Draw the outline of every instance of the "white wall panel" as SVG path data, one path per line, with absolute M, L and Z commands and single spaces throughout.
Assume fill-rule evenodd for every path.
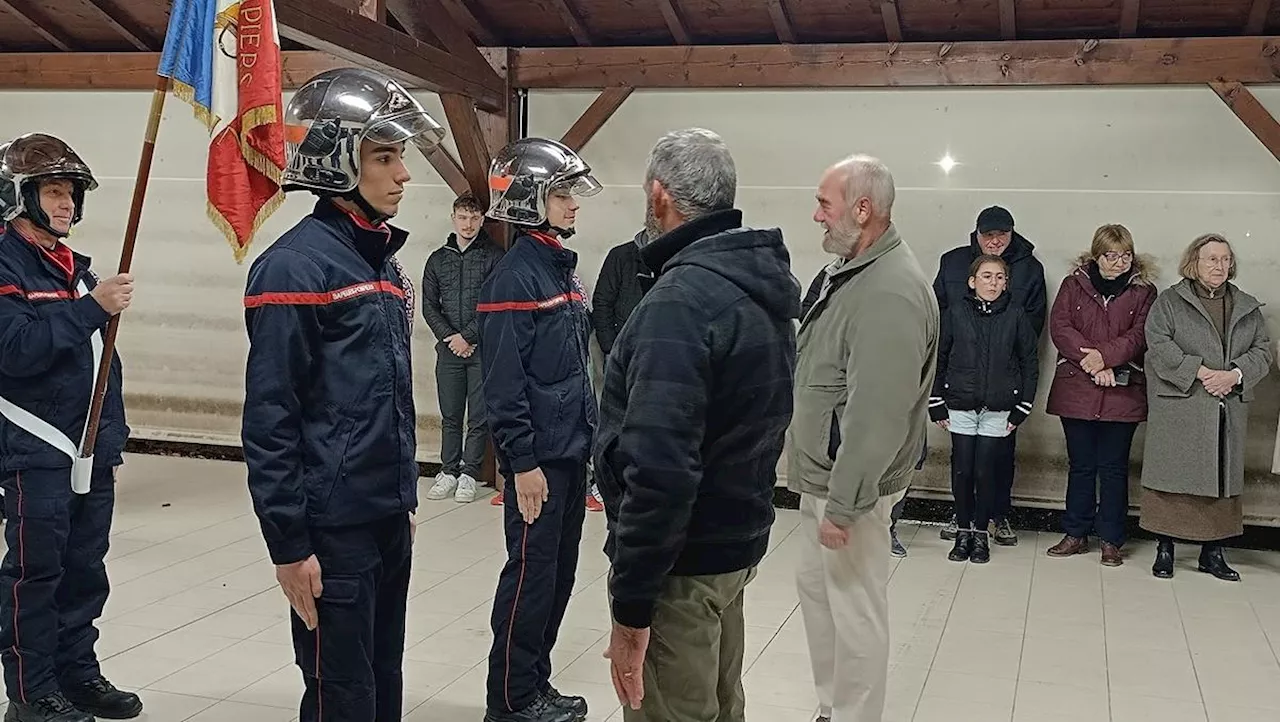
M 636 91 L 584 151 L 607 191 L 585 202 L 573 243 L 582 253 L 581 274 L 590 289 L 609 246 L 630 238 L 643 222 L 643 162 L 654 139 L 669 129 L 698 125 L 720 131 L 734 152 L 739 169 L 739 203 L 751 225 L 782 227 L 800 280 L 806 284 L 826 260 L 812 216 L 814 187 L 825 166 L 851 152 L 869 152 L 886 160 L 898 180 L 896 222 L 932 276 L 940 253 L 966 240 L 978 210 L 993 203 L 1009 207 L 1047 269 L 1051 294 L 1098 224 L 1118 221 L 1132 229 L 1140 250 L 1159 257 L 1164 287 L 1172 283 L 1178 253 L 1195 235 L 1214 230 L 1235 241 L 1242 264 L 1239 283 L 1264 301 L 1274 334 L 1280 333 L 1277 232 L 1280 227 L 1280 166 L 1207 87 L 1131 88 L 721 92 Z M 203 179 L 206 137 L 186 106 L 170 99 L 161 134 L 137 255 L 138 296 L 120 331 L 132 422 L 145 434 L 234 440 L 238 434 L 245 348 L 241 299 L 247 264 L 236 266 L 225 243 L 205 217 Z M 99 271 L 111 271 L 119 252 L 150 94 L 0 92 L 0 137 L 39 129 L 62 135 L 87 158 L 103 181 L 73 244 L 96 257 Z M 1058 421 L 1042 413 L 1052 355 L 1046 334 L 1043 357 L 1046 376 L 1036 413 L 1020 435 L 1018 492 L 1030 501 L 1061 500 L 1064 453 Z M 416 280 L 427 255 L 447 234 L 451 193 L 420 157 L 412 158 L 413 183 L 398 221 L 414 234 L 401 258 Z M 1280 394 L 1274 377 L 1265 382 L 1252 412 L 1248 459 L 1250 512 L 1261 518 L 1280 518 L 1280 488 L 1269 474 Z M 438 445 L 432 339 L 419 317 L 415 326 L 415 378 L 422 458 L 432 458 Z M 530 133 L 559 137 L 591 102 L 595 93 L 542 91 L 530 94 Z M 272 218 L 253 248 L 258 252 L 311 207 L 308 196 L 294 197 Z M 933 436 L 934 458 L 921 486 L 944 487 L 946 439 Z M 1253 89 L 1272 112 L 1280 112 L 1280 89 Z M 947 152 L 959 163 L 947 174 L 936 163 Z M 435 96 L 421 95 L 430 110 L 445 121 Z

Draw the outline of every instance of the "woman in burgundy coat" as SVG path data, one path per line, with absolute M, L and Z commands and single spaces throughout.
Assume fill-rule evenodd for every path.
M 1048 550 L 1049 557 L 1065 557 L 1088 552 L 1090 532 L 1101 538 L 1102 565 L 1120 566 L 1128 508 L 1129 451 L 1138 424 L 1146 419 L 1147 403 L 1143 358 L 1146 346 L 1144 332 L 1147 315 L 1157 295 L 1154 283 L 1155 269 L 1150 257 L 1135 255 L 1132 235 L 1123 225 L 1103 225 L 1095 232 L 1090 253 L 1082 256 L 1074 270 L 1063 280 L 1050 314 L 1050 333 L 1059 354 L 1046 411 L 1062 418 L 1069 463 L 1063 540 Z

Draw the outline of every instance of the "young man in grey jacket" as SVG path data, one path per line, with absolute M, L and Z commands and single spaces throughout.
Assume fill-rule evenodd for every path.
M 819 186 L 816 219 L 825 229 L 823 249 L 834 255 L 816 299 L 802 319 L 799 331 L 794 416 L 788 435 L 790 453 L 789 488 L 801 494 L 803 543 L 797 583 L 822 719 L 831 722 L 880 722 L 883 713 L 889 653 L 887 584 L 889 568 L 891 510 L 909 487 L 925 438 L 928 399 L 934 376 L 939 323 L 937 300 L 913 253 L 890 221 L 895 192 L 892 176 L 880 160 L 854 155 L 827 170 Z

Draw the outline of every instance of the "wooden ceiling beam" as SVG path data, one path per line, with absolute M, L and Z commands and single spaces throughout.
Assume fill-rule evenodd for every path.
M 1015 0 L 999 0 L 999 14 L 1001 38 L 1005 40 L 1015 40 L 1017 35 L 1016 21 Z
M 675 0 L 657 0 L 659 8 L 673 38 L 678 45 L 691 45 L 691 37 L 686 28 L 678 8 L 675 4 Z
M 1132 37 L 1136 35 L 1139 23 L 1141 9 L 1140 6 L 1140 0 L 1123 0 L 1121 10 L 1119 35 L 1122 37 Z
M 309 47 L 379 71 L 412 85 L 441 93 L 462 93 L 474 99 L 483 108 L 493 110 L 503 107 L 505 84 L 487 64 L 481 65 L 439 50 L 410 36 L 345 9 L 327 0 L 275 0 L 275 8 L 281 36 Z
M 1261 35 L 1265 30 L 1273 2 L 1270 0 L 1253 0 L 1244 31 L 1244 35 Z
M 403 25 L 410 35 L 424 42 L 430 42 L 435 38 L 449 52 L 468 63 L 489 67 L 488 61 L 483 57 L 468 32 L 449 14 L 440 0 L 385 0 L 389 8 Z
M 501 45 L 500 40 L 496 34 L 489 29 L 489 25 L 468 6 L 466 0 L 441 0 L 443 5 L 456 21 L 460 24 L 482 45 L 491 47 Z
M 581 150 L 607 122 L 612 117 L 634 90 L 630 87 L 605 88 L 564 135 L 561 142 L 576 152 Z
M 491 158 L 484 132 L 471 99 L 463 95 L 443 92 L 440 96 L 451 133 L 458 148 L 458 153 L 468 185 L 472 193 L 486 208 L 489 200 L 488 185 L 488 174 Z
M 99 53 L 77 52 L 56 52 L 52 53 L 0 53 L 0 89 L 81 90 L 151 90 L 155 87 L 159 52 L 115 52 Z M 316 51 L 283 51 L 282 55 L 283 75 L 282 83 L 285 89 L 294 89 L 321 72 L 354 64 L 349 61 Z
M 110 27 L 118 34 L 138 50 L 145 51 L 158 49 L 160 44 L 131 17 L 118 3 L 111 0 L 86 0 L 88 4 L 98 16 L 101 21 Z
M 74 51 L 76 43 L 73 38 L 56 28 L 51 19 L 38 5 L 30 0 L 0 0 L 0 8 L 4 8 L 21 22 L 59 50 L 66 52 Z
M 782 0 L 767 0 L 768 9 L 778 40 L 783 43 L 796 43 L 796 36 Z
M 523 88 L 594 88 L 624 86 L 640 88 L 893 87 L 1172 84 L 1201 84 L 1222 78 L 1246 82 L 1280 82 L 1280 37 L 1245 37 L 964 42 L 819 45 L 564 48 L 525 48 L 514 51 L 513 84 Z
M 444 144 L 440 144 L 435 146 L 432 152 L 426 156 L 428 161 L 455 194 L 460 196 L 470 192 L 469 182 L 459 162 Z
M 1215 81 L 1209 84 L 1226 105 L 1266 148 L 1280 161 L 1280 124 L 1245 86 L 1238 82 Z
M 594 45 L 592 38 L 576 9 L 571 4 L 571 0 L 541 0 L 561 17 L 577 44 L 581 46 L 589 46 Z
M 880 3 L 880 9 L 887 39 L 891 42 L 900 42 L 904 39 L 896 0 L 885 0 Z

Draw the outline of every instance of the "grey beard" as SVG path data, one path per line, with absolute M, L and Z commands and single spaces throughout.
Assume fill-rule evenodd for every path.
M 646 239 L 648 243 L 651 243 L 663 234 L 663 231 L 654 212 L 653 205 L 649 202 L 646 206 L 645 227 Z
M 857 244 L 860 229 L 855 227 L 852 233 L 846 233 L 842 231 L 830 230 L 824 240 L 823 247 L 825 251 L 831 254 L 845 257 L 849 257 Z

